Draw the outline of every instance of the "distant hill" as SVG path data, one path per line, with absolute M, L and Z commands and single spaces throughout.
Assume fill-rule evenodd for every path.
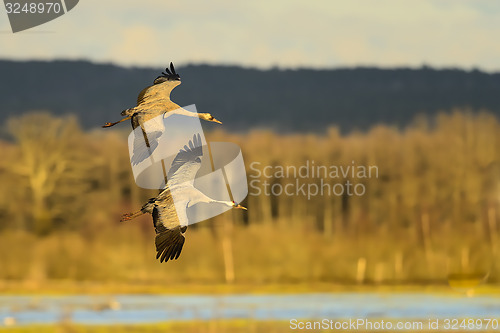
M 224 122 L 224 128 L 228 130 L 245 130 L 257 127 L 273 128 L 282 131 L 320 131 L 333 124 L 339 125 L 342 130 L 365 129 L 377 123 L 406 125 L 419 113 L 432 114 L 439 110 L 447 110 L 457 107 L 468 107 L 474 110 L 487 109 L 500 116 L 500 73 L 491 74 L 478 71 L 466 71 L 455 69 L 437 70 L 425 67 L 418 69 L 388 69 L 364 68 L 317 70 L 308 69 L 292 70 L 260 70 L 226 66 L 190 65 L 176 68 L 182 79 L 182 85 L 173 90 L 172 99 L 180 105 L 196 104 L 199 112 L 209 112 Z M 96 64 L 84 61 L 54 61 L 50 62 L 32 61 L 25 62 L 0 60 L 0 115 L 7 116 L 31 110 L 49 110 L 56 114 L 77 113 L 85 128 L 100 126 L 103 122 L 119 120 L 121 110 L 134 106 L 137 95 L 141 89 L 151 84 L 164 68 L 128 68 L 105 64 Z

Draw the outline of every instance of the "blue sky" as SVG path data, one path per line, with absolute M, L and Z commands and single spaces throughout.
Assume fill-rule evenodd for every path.
M 337 1 L 333 0 L 299 1 L 295 0 L 251 1 L 207 0 L 185 1 L 145 0 L 141 1 L 121 0 L 82 0 L 71 12 L 53 21 L 25 32 L 11 34 L 5 11 L 0 9 L 0 58 L 17 59 L 81 59 L 137 66 L 162 66 L 171 61 L 179 64 L 194 63 L 231 64 L 263 68 L 275 66 L 286 68 L 307 67 L 317 68 L 350 66 L 419 67 L 424 64 L 440 68 L 444 67 L 477 68 L 488 71 L 500 71 L 500 1 L 422 0 Z

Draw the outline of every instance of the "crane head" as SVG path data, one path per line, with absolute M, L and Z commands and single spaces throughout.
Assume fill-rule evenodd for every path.
M 175 70 L 173 63 L 171 61 L 170 66 L 170 71 L 168 67 L 167 69 L 166 67 L 165 72 L 162 72 L 162 75 L 157 77 L 154 81 L 154 84 L 159 84 L 168 81 L 181 81 L 179 74 L 176 73 Z
M 247 208 L 242 206 L 238 204 L 234 201 L 232 201 L 234 209 L 235 208 L 240 209 L 247 210 Z

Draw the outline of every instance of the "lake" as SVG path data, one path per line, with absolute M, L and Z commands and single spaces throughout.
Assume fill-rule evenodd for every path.
M 99 295 L 88 296 L 84 295 L 64 296 L 0 296 L 0 324 L 8 317 L 13 317 L 19 325 L 36 324 L 51 324 L 66 320 L 83 324 L 114 324 L 149 323 L 179 320 L 233 319 L 237 318 L 261 320 L 289 320 L 293 318 L 322 319 L 376 318 L 395 319 L 461 318 L 500 318 L 500 297 L 488 296 L 467 297 L 459 295 L 446 295 L 399 293 L 333 293 L 331 294 L 281 294 L 259 295 L 248 294 L 214 295 L 122 295 L 105 296 Z

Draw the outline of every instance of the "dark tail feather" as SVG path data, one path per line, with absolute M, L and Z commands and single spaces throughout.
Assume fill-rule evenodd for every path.
M 135 111 L 135 109 L 133 108 L 128 108 L 130 109 L 123 110 L 121 113 L 122 116 L 128 116 L 132 115 Z

